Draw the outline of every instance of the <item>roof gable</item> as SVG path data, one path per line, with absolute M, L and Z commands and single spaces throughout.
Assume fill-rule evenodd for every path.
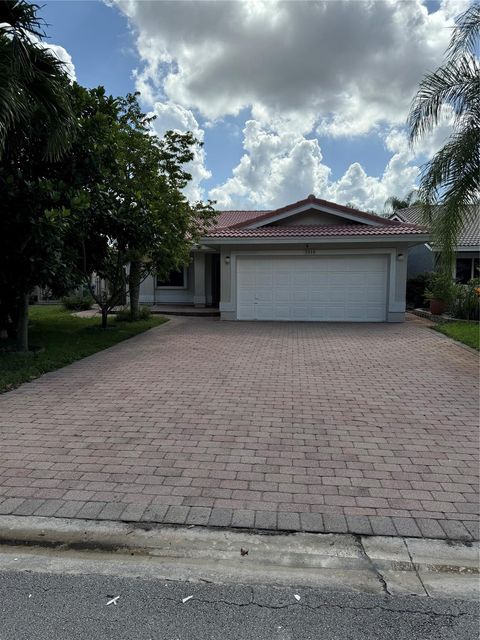
M 275 210 L 267 212 L 247 222 L 243 222 L 232 226 L 248 229 L 254 229 L 270 225 L 288 224 L 287 219 L 308 214 L 311 219 L 307 224 L 314 225 L 327 225 L 332 226 L 336 224 L 364 224 L 372 226 L 376 226 L 388 224 L 392 224 L 392 222 L 382 217 L 355 209 L 320 199 L 310 194 L 308 198 Z M 292 220 L 291 224 L 295 224 Z

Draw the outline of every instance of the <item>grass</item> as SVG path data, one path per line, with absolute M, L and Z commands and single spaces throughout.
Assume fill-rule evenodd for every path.
M 443 323 L 435 326 L 434 329 L 458 341 L 478 350 L 480 349 L 480 326 L 478 322 L 470 322 L 464 321 L 462 322 L 453 322 Z
M 39 351 L 25 355 L 13 353 L 0 352 L 0 392 L 8 391 L 49 371 L 55 370 L 64 366 L 166 322 L 166 318 L 155 316 L 135 322 L 126 322 L 116 323 L 113 316 L 109 316 L 109 327 L 103 331 L 100 326 L 101 319 L 99 315 L 93 318 L 78 318 L 59 306 L 38 306 L 30 307 L 30 322 L 29 335 L 30 345 Z

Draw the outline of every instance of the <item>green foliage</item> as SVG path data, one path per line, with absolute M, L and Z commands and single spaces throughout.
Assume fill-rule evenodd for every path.
M 425 292 L 425 298 L 428 300 L 440 300 L 448 304 L 452 301 L 455 293 L 455 284 L 453 281 L 451 274 L 446 274 L 441 271 L 439 272 L 433 273 L 429 279 Z
M 411 190 L 406 196 L 402 197 L 392 196 L 387 199 L 384 204 L 384 215 L 390 215 L 402 209 L 415 205 L 419 203 L 417 196 L 417 190 Z
M 426 298 L 426 289 L 433 274 L 428 273 L 424 273 L 408 279 L 406 286 L 406 303 L 409 308 L 420 308 L 424 306 Z
M 73 293 L 67 296 L 63 297 L 62 302 L 63 306 L 66 310 L 77 311 L 89 310 L 92 306 L 94 301 L 92 295 L 86 290 L 84 290 L 79 292 Z
M 454 318 L 469 320 L 480 320 L 480 279 L 475 279 L 466 284 L 455 284 L 451 301 L 449 307 L 449 312 Z
M 55 55 L 40 43 L 40 39 L 44 37 L 44 21 L 37 16 L 38 5 L 30 4 L 24 0 L 8 1 L 3 0 L 0 4 L 0 159 L 4 154 L 9 155 L 33 129 L 40 128 L 47 132 L 42 150 L 43 156 L 51 159 L 60 157 L 68 147 L 71 133 L 75 124 L 66 87 L 68 83 L 64 65 Z
M 58 160 L 68 149 L 76 126 L 70 103 L 70 84 L 63 64 L 38 41 L 43 35 L 43 23 L 37 16 L 38 6 L 19 0 L 19 2 L 0 2 L 0 201 L 3 205 L 0 220 L 0 327 L 17 336 L 19 350 L 28 350 L 26 325 L 28 308 L 23 303 L 34 286 L 47 287 L 61 296 L 74 285 L 69 271 L 65 267 L 64 243 L 65 221 L 61 215 L 52 215 L 50 209 L 58 207 L 61 212 L 61 186 L 51 179 L 50 169 L 54 160 Z
M 479 350 L 480 348 L 480 326 L 478 322 L 449 322 L 436 325 L 433 328 L 441 333 L 448 336 L 473 348 Z
M 134 322 L 140 320 L 144 320 L 148 319 L 152 315 L 148 307 L 143 305 L 139 307 L 138 312 L 133 317 L 130 307 L 125 307 L 117 311 L 116 312 L 116 322 Z
M 100 294 L 91 292 L 102 313 L 102 325 L 106 326 L 108 311 L 122 303 L 130 286 L 132 307 L 138 306 L 138 293 L 141 280 L 154 271 L 165 273 L 186 263 L 191 248 L 214 213 L 210 204 L 189 203 L 181 191 L 192 177 L 186 169 L 199 143 L 191 133 L 167 132 L 162 139 L 153 134 L 152 118 L 141 112 L 136 94 L 119 97 L 108 96 L 102 87 L 87 90 L 69 81 L 62 65 L 37 39 L 43 35 L 43 23 L 37 16 L 37 7 L 20 0 L 16 2 L 0 2 L 0 201 L 3 207 L 0 222 L 0 326 L 21 337 L 22 347 L 26 351 L 26 307 L 22 303 L 35 286 L 48 287 L 57 296 L 64 295 L 82 284 L 89 285 L 93 272 L 106 285 Z
M 84 318 L 76 317 L 54 305 L 31 307 L 31 324 L 30 335 L 32 344 L 38 351 L 34 354 L 27 355 L 4 352 L 0 352 L 0 392 L 9 390 L 24 382 L 31 380 L 49 371 L 57 369 L 115 344 L 168 321 L 160 316 L 153 316 L 149 319 L 131 323 L 111 324 L 108 331 L 103 331 L 100 327 L 97 318 Z
M 447 113 L 453 113 L 453 132 L 448 141 L 422 169 L 419 193 L 420 200 L 425 204 L 424 214 L 425 222 L 431 225 L 434 243 L 441 253 L 440 268 L 447 273 L 451 271 L 458 237 L 464 222 L 474 213 L 469 205 L 477 203 L 480 186 L 480 63 L 478 57 L 480 26 L 480 4 L 475 2 L 457 18 L 444 65 L 424 78 L 412 103 L 408 120 L 411 142 L 423 137 L 438 125 Z M 440 204 L 434 216 L 432 206 L 436 204 Z

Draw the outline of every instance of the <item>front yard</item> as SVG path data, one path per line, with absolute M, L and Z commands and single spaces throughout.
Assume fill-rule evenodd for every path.
M 461 322 L 442 323 L 434 327 L 434 329 L 453 339 L 463 343 L 475 349 L 480 349 L 480 326 L 478 322 L 469 322 L 463 321 Z
M 155 316 L 135 322 L 116 322 L 113 316 L 109 318 L 109 326 L 105 331 L 100 328 L 100 317 L 86 318 L 75 317 L 59 306 L 31 306 L 30 311 L 30 321 L 31 325 L 29 333 L 31 347 L 37 349 L 34 353 L 26 355 L 4 352 L 0 352 L 0 392 L 4 392 L 45 373 L 59 368 L 99 351 L 165 322 L 166 318 Z

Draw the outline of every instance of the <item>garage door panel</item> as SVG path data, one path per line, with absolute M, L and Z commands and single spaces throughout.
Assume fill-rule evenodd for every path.
M 274 271 L 273 280 L 273 286 L 278 287 L 289 287 L 291 282 L 291 274 L 287 271 L 282 270 Z
M 265 303 L 257 303 L 256 308 L 256 319 L 263 320 L 271 320 L 274 316 L 274 305 L 270 303 Z
M 285 256 L 272 258 L 266 257 L 240 256 L 237 260 L 237 319 L 343 321 L 384 321 L 386 316 L 387 274 L 387 257 L 383 255 L 367 256 Z
M 292 300 L 292 291 L 288 288 L 284 287 L 286 288 L 276 288 L 274 291 L 274 299 L 276 303 L 287 303 L 289 304 Z
M 268 302 L 272 302 L 274 298 L 273 291 L 273 287 L 262 287 L 264 286 L 256 288 L 255 293 L 255 300 L 261 303 Z
M 273 273 L 264 272 L 260 271 L 260 272 L 256 274 L 256 276 L 255 283 L 256 287 L 272 287 L 274 279 L 273 278 Z

